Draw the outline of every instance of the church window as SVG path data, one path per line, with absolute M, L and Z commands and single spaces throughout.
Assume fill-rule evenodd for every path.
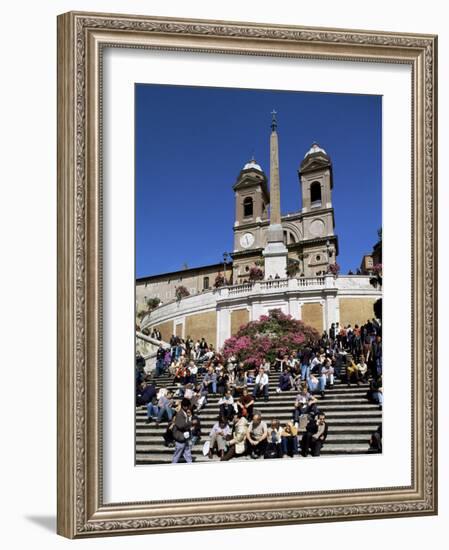
M 253 199 L 250 197 L 246 197 L 243 202 L 244 213 L 244 217 L 248 217 L 253 216 Z
M 209 289 L 209 277 L 204 277 L 203 280 L 203 289 L 205 290 Z
M 319 182 L 313 182 L 311 185 L 310 189 L 311 205 L 314 206 L 321 206 L 321 187 Z

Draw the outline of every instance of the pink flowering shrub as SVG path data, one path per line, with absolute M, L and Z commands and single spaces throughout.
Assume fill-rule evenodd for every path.
M 215 283 L 214 284 L 215 288 L 219 288 L 227 284 L 227 282 L 223 274 L 221 273 L 222 272 L 218 273 L 215 279 Z
M 262 280 L 264 276 L 264 274 L 261 268 L 256 266 L 255 266 L 251 268 L 249 272 L 249 279 L 252 281 Z
M 338 275 L 340 271 L 340 267 L 339 264 L 335 263 L 336 264 L 330 264 L 328 267 L 328 273 L 330 273 L 336 276 Z
M 190 293 L 186 287 L 182 285 L 181 285 L 177 287 L 175 292 L 176 298 L 177 300 L 181 300 L 184 297 L 186 297 L 190 295 Z
M 249 368 L 257 367 L 265 361 L 273 362 L 278 356 L 296 352 L 308 342 L 316 342 L 319 338 L 318 331 L 298 320 L 293 319 L 290 315 L 286 315 L 277 309 L 272 311 L 267 315 L 260 316 L 259 320 L 250 322 L 240 328 L 236 335 L 226 340 L 224 344 L 223 353 L 225 359 L 234 356 L 238 362 L 242 362 Z

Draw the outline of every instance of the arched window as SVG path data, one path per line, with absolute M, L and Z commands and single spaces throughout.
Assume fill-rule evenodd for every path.
M 284 236 L 284 244 L 287 245 L 292 244 L 297 242 L 294 233 L 288 230 L 284 230 L 283 232 Z
M 310 189 L 311 205 L 314 206 L 320 206 L 321 204 L 321 187 L 319 182 L 313 182 L 311 185 Z
M 250 197 L 246 197 L 243 202 L 244 213 L 244 217 L 248 217 L 253 216 L 253 199 Z
M 205 290 L 209 289 L 209 277 L 204 277 L 203 280 L 203 290 Z

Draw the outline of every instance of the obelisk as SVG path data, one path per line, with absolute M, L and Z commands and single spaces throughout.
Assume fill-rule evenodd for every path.
M 284 237 L 281 222 L 280 195 L 279 156 L 276 111 L 272 111 L 272 117 L 270 143 L 270 224 L 267 230 L 267 244 L 263 252 L 265 267 L 265 279 L 273 278 L 284 278 L 288 275 L 286 271 L 287 265 L 287 249 L 284 243 Z

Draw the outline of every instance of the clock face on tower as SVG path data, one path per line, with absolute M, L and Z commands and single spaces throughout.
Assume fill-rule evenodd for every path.
M 248 248 L 252 246 L 255 240 L 254 235 L 251 233 L 246 233 L 240 237 L 240 245 L 244 248 Z

